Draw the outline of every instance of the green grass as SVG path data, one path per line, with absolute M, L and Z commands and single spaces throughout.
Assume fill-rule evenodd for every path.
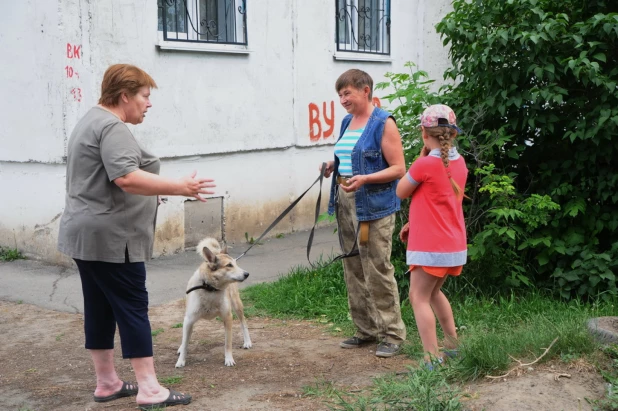
M 369 410 L 396 410 L 455 411 L 463 409 L 460 400 L 463 394 L 458 388 L 450 385 L 447 381 L 446 373 L 441 370 L 434 372 L 423 369 L 415 369 L 401 376 L 390 374 L 383 377 L 375 378 L 371 387 L 367 389 L 348 392 L 336 388 L 332 382 L 319 379 L 314 385 L 303 387 L 303 396 L 309 396 L 320 397 L 327 403 L 330 409 L 346 411 Z
M 289 274 L 272 283 L 264 283 L 249 287 L 243 291 L 243 297 L 250 302 L 254 310 L 251 314 L 258 315 L 262 314 L 280 318 L 317 318 L 323 316 L 330 321 L 341 323 L 349 322 L 348 317 L 347 297 L 340 265 L 336 263 L 326 267 L 322 267 L 312 271 L 304 267 L 294 268 Z
M 170 328 L 181 328 L 183 327 L 183 323 L 178 323 L 174 325 Z
M 334 398 L 340 395 L 340 392 L 336 389 L 331 381 L 327 381 L 321 378 L 315 380 L 317 381 L 313 384 L 302 388 L 304 396 L 313 397 L 319 397 Z
M 171 376 L 169 377 L 164 377 L 159 379 L 159 382 L 164 385 L 173 385 L 181 383 L 184 377 L 182 376 Z
M 473 379 L 487 375 L 498 375 L 514 364 L 509 355 L 523 361 L 532 361 L 540 356 L 557 336 L 558 340 L 548 353 L 540 362 L 556 357 L 565 358 L 590 354 L 597 350 L 598 346 L 586 329 L 585 324 L 586 320 L 592 317 L 611 315 L 615 312 L 612 304 L 583 304 L 577 301 L 566 302 L 558 301 L 535 292 L 531 292 L 521 296 L 466 298 L 453 300 L 453 311 L 458 325 L 466 325 L 465 331 L 459 333 L 462 340 L 462 359 L 452 368 L 459 379 Z
M 159 328 L 155 330 L 152 330 L 151 333 L 152 337 L 155 337 L 160 334 L 164 332 L 164 330 L 163 328 Z
M 586 330 L 585 323 L 589 318 L 615 315 L 618 301 L 585 303 L 577 300 L 563 301 L 538 291 L 504 295 L 486 295 L 467 284 L 463 279 L 450 279 L 445 291 L 451 302 L 461 343 L 460 348 L 461 356 L 437 374 L 416 370 L 404 377 L 386 376 L 375 380 L 371 390 L 355 397 L 338 391 L 326 382 L 317 383 L 315 387 L 305 387 L 306 395 L 323 396 L 333 409 L 344 410 L 384 409 L 455 410 L 460 408 L 457 384 L 491 375 L 502 375 L 517 364 L 513 358 L 529 363 L 539 358 L 554 339 L 559 338 L 539 363 L 556 358 L 566 361 L 584 357 L 590 358 L 599 353 L 600 346 Z M 352 335 L 354 328 L 348 313 L 347 297 L 341 264 L 336 263 L 316 270 L 299 267 L 274 282 L 255 285 L 242 291 L 249 315 L 265 315 L 277 318 L 307 319 L 329 324 L 333 332 L 340 332 L 342 336 Z M 422 348 L 409 301 L 405 298 L 402 303 L 402 316 L 407 328 L 407 340 L 403 348 L 404 354 L 416 359 L 422 356 Z M 605 379 L 618 378 L 618 361 L 615 370 Z M 407 289 L 407 281 L 399 279 L 399 287 Z M 615 388 L 613 401 L 618 401 Z M 416 393 L 413 398 L 408 395 L 412 392 Z
M 25 258 L 19 250 L 15 249 L 5 248 L 1 246 L 0 247 L 0 261 L 4 261 L 8 262 L 20 259 L 25 259 Z
M 251 236 L 251 238 L 247 232 L 245 232 L 245 238 L 247 242 L 247 243 L 252 244 L 261 245 L 264 243 L 259 242 Z

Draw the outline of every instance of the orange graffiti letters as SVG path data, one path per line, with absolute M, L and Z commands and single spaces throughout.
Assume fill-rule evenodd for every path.
M 321 124 L 319 116 L 319 109 L 317 105 L 313 103 L 309 103 L 309 136 L 311 141 L 317 141 L 321 136 L 322 131 Z M 317 126 L 317 132 L 315 129 Z
M 322 102 L 322 108 L 323 122 L 325 123 L 325 127 L 322 126 L 322 120 L 320 116 L 320 108 L 314 103 L 310 103 L 308 107 L 309 109 L 309 137 L 311 141 L 316 141 L 322 138 L 329 138 L 333 133 L 335 124 L 334 105 L 334 101 L 330 101 L 330 116 L 327 111 L 327 102 Z

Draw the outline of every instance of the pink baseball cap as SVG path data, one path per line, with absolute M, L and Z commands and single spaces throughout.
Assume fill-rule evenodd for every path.
M 457 127 L 456 120 L 456 116 L 453 110 L 448 106 L 441 104 L 436 104 L 430 106 L 425 109 L 421 116 L 421 126 L 429 128 L 440 126 L 454 128 L 459 134 L 462 131 Z

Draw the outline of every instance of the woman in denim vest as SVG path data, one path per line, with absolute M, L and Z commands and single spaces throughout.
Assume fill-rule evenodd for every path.
M 358 255 L 347 257 L 343 261 L 351 317 L 357 329 L 355 335 L 339 344 L 343 348 L 360 348 L 379 341 L 375 354 L 380 357 L 390 357 L 397 354 L 406 336 L 405 327 L 401 318 L 399 295 L 393 267 L 390 261 L 393 231 L 395 223 L 395 213 L 400 207 L 400 202 L 396 195 L 396 184 L 406 171 L 401 138 L 393 117 L 387 112 L 372 105 L 373 80 L 365 71 L 353 69 L 345 72 L 338 79 L 335 86 L 342 105 L 348 113 L 342 122 L 339 138 L 335 146 L 334 160 L 326 163 L 325 177 L 333 175 L 328 213 L 336 213 L 341 246 L 347 252 L 357 247 Z

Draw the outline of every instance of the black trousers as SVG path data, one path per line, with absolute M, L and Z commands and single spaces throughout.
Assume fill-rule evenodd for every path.
M 153 352 L 151 328 L 148 316 L 148 295 L 145 284 L 146 276 L 145 264 L 141 262 L 137 263 L 112 263 L 96 261 L 86 261 L 75 259 L 80 274 L 84 301 L 85 331 L 85 349 L 113 349 L 116 323 L 119 331 L 123 358 L 153 357 Z

